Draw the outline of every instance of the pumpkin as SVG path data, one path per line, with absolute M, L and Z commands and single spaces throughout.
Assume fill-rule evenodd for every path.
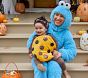
M 2 21 L 6 19 L 5 15 L 0 12 L 0 23 L 4 22 Z
M 79 5 L 80 4 L 84 2 L 84 0 L 78 0 Z
M 9 20 L 5 19 L 4 18 L 3 23 L 7 23 L 8 21 Z
M 6 28 L 5 24 L 1 23 L 0 26 L 0 36 L 2 36 L 6 35 L 7 30 L 7 26 Z
M 41 35 L 43 36 L 39 36 L 34 39 L 32 45 L 32 54 L 36 56 L 36 58 L 42 62 L 48 61 L 52 59 L 53 57 L 52 53 L 54 49 L 55 51 L 56 49 L 56 43 L 50 35 Z
M 20 13 L 24 13 L 25 11 L 25 7 L 24 3 L 16 3 L 16 7 L 15 8 L 16 12 Z
M 86 30 L 80 30 L 79 32 L 78 30 L 78 35 L 81 35 L 87 32 Z
M 76 17 L 76 15 L 73 20 L 75 22 L 80 22 L 80 17 Z
M 88 52 L 88 33 L 85 33 L 81 36 L 80 41 L 80 48 L 84 50 L 87 50 Z
M 6 70 L 8 66 L 10 63 L 8 63 L 3 74 L 2 73 L 2 78 L 22 78 L 20 73 L 19 72 L 17 67 L 15 63 L 15 65 L 17 70 L 11 70 L 13 71 L 7 70 Z M 14 64 L 14 63 L 13 62 L 13 64 Z
M 19 20 L 19 16 L 18 18 L 17 16 L 13 18 L 13 22 L 19 22 L 20 18 Z
M 76 13 L 79 18 L 80 16 L 80 20 L 83 22 L 88 22 L 88 3 L 86 2 L 87 3 L 82 3 L 78 6 L 77 11 Z

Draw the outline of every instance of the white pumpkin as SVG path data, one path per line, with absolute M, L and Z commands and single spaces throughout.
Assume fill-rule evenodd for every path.
M 85 33 L 81 36 L 80 41 L 80 48 L 84 50 L 88 50 L 88 33 Z

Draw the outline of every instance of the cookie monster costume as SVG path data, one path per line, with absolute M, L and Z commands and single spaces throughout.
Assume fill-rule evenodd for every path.
M 72 16 L 71 12 L 70 11 L 68 7 L 67 9 L 68 3 L 60 3 L 60 5 L 59 5 L 55 8 L 52 10 L 50 17 L 51 21 L 50 19 L 49 27 L 47 33 L 51 34 L 55 39 L 57 41 L 58 45 L 58 52 L 62 53 L 61 54 L 61 58 L 66 62 L 70 61 L 74 59 L 77 53 L 76 50 L 76 46 L 71 33 L 69 30 L 69 26 L 71 26 Z M 46 71 L 44 72 L 42 72 L 39 70 L 38 69 L 34 62 L 33 58 L 32 61 L 32 65 L 34 69 L 34 78 L 61 78 L 62 76 L 62 70 L 60 66 L 57 62 L 52 60 L 48 62 L 43 62 L 43 64 L 46 68 Z M 54 22 L 54 15 L 57 13 L 59 13 L 63 15 L 65 19 L 62 25 L 61 23 L 61 26 L 56 26 Z M 29 48 L 32 42 L 33 38 L 36 34 L 35 31 L 29 38 L 27 42 L 27 47 Z

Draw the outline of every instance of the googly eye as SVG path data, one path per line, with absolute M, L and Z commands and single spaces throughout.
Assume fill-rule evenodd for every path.
M 60 1 L 58 5 L 61 6 L 65 6 L 65 2 L 64 1 Z
M 65 5 L 69 10 L 71 7 L 72 6 L 68 3 L 66 3 Z

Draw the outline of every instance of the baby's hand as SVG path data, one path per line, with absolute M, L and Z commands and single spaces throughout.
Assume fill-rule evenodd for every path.
M 30 52 L 29 57 L 31 60 L 33 56 Z
M 56 57 L 57 56 L 59 52 L 55 50 L 53 52 L 53 56 Z
M 37 64 L 38 69 L 42 71 L 45 71 L 47 69 L 42 65 L 44 64 Z

